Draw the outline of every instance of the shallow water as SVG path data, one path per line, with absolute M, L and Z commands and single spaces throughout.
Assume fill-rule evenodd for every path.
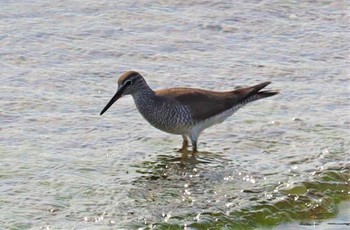
M 232 229 L 263 228 L 317 225 L 321 229 L 331 229 L 334 222 L 349 223 L 350 219 L 344 214 L 350 197 L 349 120 L 350 96 L 348 66 L 348 18 L 346 1 L 273 1 L 236 1 L 234 5 L 228 1 L 209 2 L 205 1 L 140 1 L 26 1 L 2 1 L 0 11 L 0 58 L 1 62 L 0 127 L 0 223 L 4 229 L 108 229 L 152 228 L 167 229 Z M 200 155 L 196 164 L 180 164 L 176 150 L 181 144 L 181 138 L 163 133 L 149 126 L 138 113 L 130 97 L 121 98 L 104 116 L 98 114 L 115 92 L 117 76 L 129 69 L 140 71 L 154 89 L 178 86 L 198 87 L 216 90 L 227 90 L 239 86 L 251 85 L 268 80 L 274 82 L 268 88 L 282 91 L 280 95 L 247 105 L 224 123 L 206 130 L 200 137 L 199 144 Z

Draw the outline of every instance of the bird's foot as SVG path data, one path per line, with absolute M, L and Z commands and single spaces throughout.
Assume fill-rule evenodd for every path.
M 183 148 L 178 149 L 177 152 L 183 153 L 188 152 L 187 146 L 186 148 L 181 147 Z
M 195 149 L 191 151 L 190 151 L 186 148 L 182 148 L 179 150 L 178 151 L 182 153 L 181 157 L 182 159 L 189 158 L 189 157 L 195 159 L 198 152 L 197 149 Z
M 188 158 L 188 151 L 183 151 L 185 152 L 182 152 L 181 158 L 181 162 L 185 162 Z
M 186 165 L 189 164 L 197 164 L 199 162 L 196 157 L 196 155 L 191 154 L 191 156 L 189 156 L 191 152 L 189 151 L 185 152 L 184 151 L 182 155 L 181 156 L 181 163 Z

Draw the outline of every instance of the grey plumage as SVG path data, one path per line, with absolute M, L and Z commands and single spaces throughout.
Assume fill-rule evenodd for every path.
M 187 137 L 189 137 L 193 146 L 193 153 L 197 151 L 197 140 L 201 132 L 206 128 L 223 121 L 230 116 L 240 108 L 250 102 L 275 95 L 279 92 L 271 91 L 260 91 L 271 83 L 265 82 L 251 87 L 243 88 L 231 91 L 221 92 L 189 88 L 175 88 L 153 91 L 140 74 L 134 71 L 128 71 L 121 76 L 118 81 L 118 91 L 102 111 L 101 115 L 117 100 L 123 95 L 131 94 L 138 110 L 145 119 L 153 126 L 163 131 L 174 134 L 182 135 L 184 139 L 183 148 L 187 146 Z

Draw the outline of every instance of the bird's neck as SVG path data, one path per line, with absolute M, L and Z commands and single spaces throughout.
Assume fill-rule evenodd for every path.
M 132 96 L 137 107 L 139 107 L 140 104 L 146 104 L 151 103 L 156 99 L 156 95 L 154 91 L 146 84 L 144 84 L 139 88 L 137 92 L 133 93 Z

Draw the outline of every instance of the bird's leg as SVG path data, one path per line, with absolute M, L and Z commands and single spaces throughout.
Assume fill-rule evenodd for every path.
M 182 152 L 187 151 L 188 145 L 189 145 L 187 137 L 184 135 L 182 135 L 183 139 L 183 141 L 181 149 L 178 151 Z
M 191 139 L 192 147 L 192 157 L 195 158 L 196 156 L 197 151 L 198 153 L 197 148 L 197 139 Z
M 184 135 L 182 135 L 183 139 L 182 149 L 187 149 L 189 144 L 188 141 L 187 137 Z

